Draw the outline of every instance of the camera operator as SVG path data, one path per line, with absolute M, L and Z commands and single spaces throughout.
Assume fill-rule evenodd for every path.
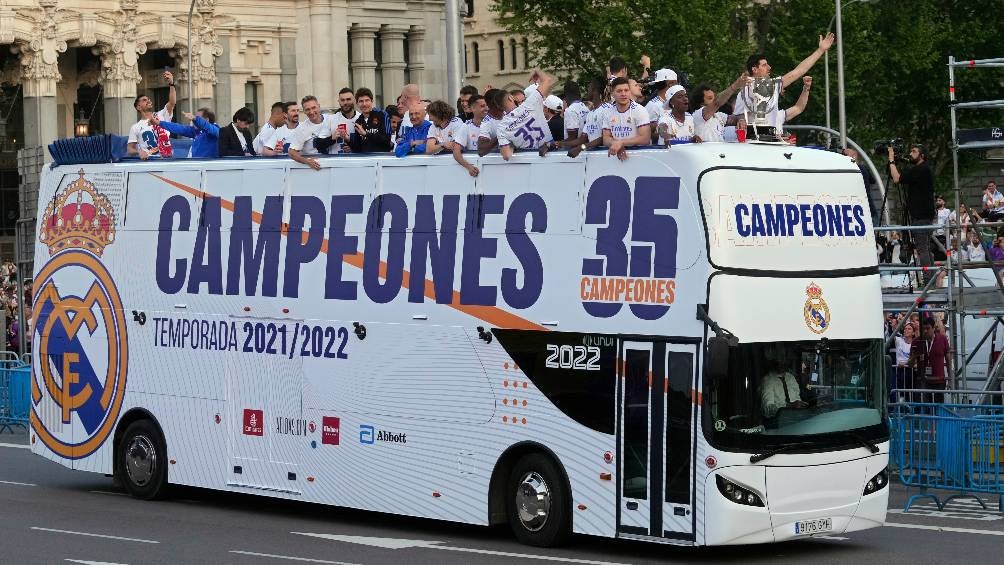
M 933 173 L 926 160 L 926 149 L 920 144 L 910 145 L 909 161 L 914 165 L 902 173 L 898 170 L 894 146 L 890 144 L 888 148 L 888 164 L 890 177 L 893 182 L 907 184 L 906 201 L 907 212 L 912 226 L 928 226 L 934 223 L 935 215 Z M 929 267 L 932 263 L 930 244 L 932 231 L 918 231 L 912 233 L 917 252 L 919 265 Z M 925 284 L 929 277 L 926 272 L 924 278 Z

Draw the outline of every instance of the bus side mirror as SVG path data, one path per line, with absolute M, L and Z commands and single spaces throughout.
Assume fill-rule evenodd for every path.
M 729 339 L 722 337 L 712 336 L 708 338 L 707 356 L 708 362 L 707 364 L 709 376 L 715 380 L 723 378 L 727 375 L 729 362 L 731 345 Z

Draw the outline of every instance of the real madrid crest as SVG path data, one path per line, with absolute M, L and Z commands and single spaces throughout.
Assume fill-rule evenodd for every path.
M 803 312 L 805 323 L 810 330 L 817 334 L 822 334 L 829 328 L 830 320 L 830 311 L 828 305 L 822 296 L 823 292 L 821 288 L 813 282 L 805 288 L 807 297 L 804 304 Z

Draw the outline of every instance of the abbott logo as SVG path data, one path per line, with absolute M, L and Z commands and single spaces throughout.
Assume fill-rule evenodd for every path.
M 375 443 L 375 428 L 371 425 L 360 425 L 359 438 L 360 443 L 363 444 L 370 445 Z

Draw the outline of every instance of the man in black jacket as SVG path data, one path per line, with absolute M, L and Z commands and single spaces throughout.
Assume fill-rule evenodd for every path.
M 364 87 L 358 89 L 356 93 L 356 102 L 360 115 L 355 124 L 355 130 L 350 139 L 350 146 L 353 153 L 388 152 L 392 150 L 388 128 L 388 120 L 386 114 L 382 111 L 373 109 L 373 92 L 369 89 Z
M 253 113 L 246 107 L 242 107 L 235 112 L 232 123 L 220 129 L 218 140 L 219 157 L 234 156 L 254 156 L 255 152 L 253 148 L 252 137 L 248 128 L 255 120 Z

